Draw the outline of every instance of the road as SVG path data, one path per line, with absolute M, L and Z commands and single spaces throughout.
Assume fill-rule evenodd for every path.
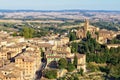
M 42 63 L 38 71 L 36 71 L 36 79 L 34 80 L 40 80 L 42 76 L 42 73 L 46 66 L 47 62 L 47 61 L 48 60 L 44 59 L 43 58 Z

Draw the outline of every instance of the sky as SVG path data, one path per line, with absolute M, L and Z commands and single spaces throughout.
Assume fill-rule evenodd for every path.
M 27 9 L 32 10 L 65 10 L 74 9 L 89 10 L 120 10 L 120 0 L 0 0 L 0 9 L 6 9 L 15 10 L 19 10 L 23 9 L 24 10 L 29 10 Z

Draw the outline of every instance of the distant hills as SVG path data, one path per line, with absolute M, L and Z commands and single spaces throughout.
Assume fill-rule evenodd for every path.
M 4 9 L 6 10 L 2 9 L 1 8 L 0 12 L 120 12 L 120 11 L 114 10 L 81 10 L 77 9 L 65 10 L 8 10 Z
M 70 20 L 82 20 L 86 18 L 91 20 L 89 21 L 95 21 L 93 22 L 100 21 L 111 21 L 111 22 L 115 21 L 113 22 L 118 21 L 116 22 L 120 21 L 120 11 L 106 10 L 84 10 L 74 9 L 72 10 L 0 10 L 0 19 L 23 19 L 21 20 L 25 19 L 24 20 L 28 19 L 31 20 L 37 20 L 35 19 L 40 20 L 40 19 L 44 20 L 42 19 L 49 20 L 47 19 L 52 20 L 63 20 L 61 21 Z

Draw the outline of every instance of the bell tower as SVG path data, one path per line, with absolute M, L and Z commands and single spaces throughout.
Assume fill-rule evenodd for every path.
M 87 19 L 85 19 L 84 30 L 86 30 L 87 32 L 89 25 L 89 20 Z

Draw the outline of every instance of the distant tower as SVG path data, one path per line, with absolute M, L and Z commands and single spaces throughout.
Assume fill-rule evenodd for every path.
M 87 19 L 85 19 L 84 30 L 84 36 L 86 37 L 87 32 L 88 30 L 89 24 L 89 20 Z
M 85 19 L 84 30 L 86 30 L 87 32 L 89 25 L 89 20 L 87 19 Z

